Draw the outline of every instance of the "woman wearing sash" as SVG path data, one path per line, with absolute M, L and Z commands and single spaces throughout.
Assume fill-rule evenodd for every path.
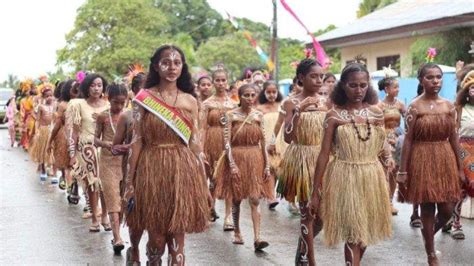
M 259 209 L 259 199 L 263 197 L 267 199 L 273 197 L 273 185 L 269 182 L 270 170 L 266 151 L 263 114 L 259 111 L 253 108 L 257 95 L 257 86 L 253 84 L 244 84 L 239 89 L 240 107 L 230 111 L 226 115 L 224 119 L 225 126 L 224 131 L 224 138 L 226 157 L 224 163 L 217 166 L 216 187 L 216 193 L 218 198 L 223 199 L 232 199 L 233 204 L 232 211 L 234 230 L 234 235 L 233 244 L 244 244 L 239 225 L 240 215 L 240 205 L 241 201 L 248 198 L 250 203 L 254 234 L 254 247 L 256 251 L 260 251 L 269 245 L 267 242 L 260 239 L 260 221 L 261 217 Z
M 301 232 L 296 255 L 296 265 L 305 264 L 314 265 L 313 236 L 320 232 L 321 225 L 320 220 L 314 221 L 308 213 L 307 205 L 310 199 L 316 161 L 318 157 L 321 143 L 323 128 L 323 123 L 327 110 L 324 99 L 317 93 L 323 85 L 324 74 L 321 65 L 315 60 L 309 58 L 301 61 L 297 68 L 296 73 L 298 80 L 298 84 L 303 87 L 303 91 L 286 101 L 283 107 L 286 113 L 284 138 L 285 136 L 285 142 L 291 144 L 287 147 L 280 166 L 280 171 L 279 182 L 277 190 L 288 202 L 293 203 L 298 202 L 301 215 L 300 226 Z M 318 227 L 313 230 L 313 225 Z
M 215 188 L 214 167 L 222 154 L 223 156 L 224 148 L 223 127 L 224 129 L 223 119 L 226 112 L 238 106 L 235 103 L 227 94 L 227 72 L 223 69 L 218 69 L 212 73 L 213 84 L 215 89 L 215 94 L 203 102 L 201 113 L 201 130 L 203 131 L 204 143 L 204 152 L 209 163 L 206 175 L 211 179 L 209 187 L 215 203 Z M 232 231 L 233 227 L 231 219 L 231 215 L 232 199 L 225 199 L 225 208 L 224 231 Z M 215 221 L 218 217 L 213 206 L 211 210 L 211 221 Z
M 203 164 L 205 157 L 200 147 L 198 132 L 198 104 L 194 94 L 194 87 L 183 52 L 177 46 L 164 45 L 157 49 L 151 60 L 145 89 L 141 90 L 134 99 L 134 131 L 129 162 L 129 171 L 124 198 L 128 204 L 127 225 L 134 230 L 147 230 L 149 234 L 149 241 L 146 248 L 149 265 L 161 265 L 161 258 L 167 244 L 168 248 L 168 265 L 185 265 L 184 238 L 186 233 L 197 233 L 206 230 L 209 216 L 208 193 Z M 132 248 L 128 263 L 139 262 L 138 248 Z

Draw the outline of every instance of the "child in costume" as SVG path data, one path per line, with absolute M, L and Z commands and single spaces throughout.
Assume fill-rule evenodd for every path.
M 73 181 L 70 172 L 70 159 L 68 153 L 68 147 L 65 123 L 66 119 L 66 111 L 69 101 L 77 97 L 77 93 L 72 89 L 76 82 L 76 81 L 71 79 L 64 82 L 64 83 L 61 89 L 61 94 L 59 99 L 59 103 L 57 108 L 54 126 L 48 142 L 48 149 L 54 154 L 54 166 L 62 172 L 61 179 L 59 183 L 60 189 L 65 189 L 66 187 L 70 187 Z
M 83 181 L 85 185 L 85 190 L 87 194 L 92 212 L 91 216 L 92 222 L 89 228 L 89 232 L 100 232 L 100 224 L 97 219 L 98 215 L 98 204 L 101 187 L 98 162 L 98 153 L 97 146 L 94 142 L 97 116 L 109 108 L 109 104 L 103 98 L 103 88 L 107 86 L 107 82 L 101 75 L 88 73 L 80 85 L 80 90 L 84 98 L 80 99 L 74 99 L 69 102 L 67 111 L 70 121 L 72 128 L 72 132 L 68 138 L 69 146 L 68 150 L 71 161 L 70 164 L 74 165 L 73 169 L 71 173 L 79 179 Z M 102 219 L 101 223 L 105 231 L 110 231 L 111 229 L 108 219 L 105 206 L 102 209 Z M 102 198 L 101 202 L 105 202 Z
M 257 97 L 257 86 L 253 84 L 245 84 L 239 88 L 240 107 L 230 111 L 226 115 L 224 119 L 225 124 L 224 133 L 224 145 L 226 154 L 225 163 L 217 166 L 216 187 L 216 194 L 219 199 L 232 199 L 233 204 L 232 211 L 234 230 L 234 235 L 233 244 L 240 244 L 244 243 L 240 230 L 240 205 L 241 201 L 248 198 L 250 203 L 254 232 L 254 247 L 256 251 L 261 251 L 269 245 L 267 242 L 260 239 L 260 221 L 261 217 L 259 209 L 259 199 L 263 197 L 267 199 L 273 197 L 273 183 L 269 182 L 270 174 L 270 168 L 266 151 L 263 114 L 252 107 Z
M 200 119 L 200 128 L 202 132 L 204 149 L 204 153 L 209 164 L 206 170 L 206 173 L 210 180 L 209 188 L 214 199 L 216 198 L 215 193 L 215 167 L 221 157 L 224 153 L 224 143 L 223 130 L 224 126 L 223 122 L 224 114 L 237 106 L 227 94 L 227 72 L 223 69 L 218 69 L 212 73 L 212 80 L 215 90 L 215 94 L 203 102 L 201 106 Z M 225 208 L 224 231 L 233 231 L 233 226 L 231 220 L 231 209 L 232 199 L 226 197 L 225 202 Z M 213 206 L 211 210 L 211 221 L 214 221 L 219 218 Z
M 54 99 L 53 93 L 52 89 L 48 87 L 42 90 L 42 97 L 45 104 L 39 104 L 37 108 L 37 119 L 36 134 L 34 138 L 33 145 L 29 151 L 33 161 L 39 164 L 39 168 L 41 172 L 40 177 L 42 181 L 46 180 L 47 175 L 46 171 L 48 166 L 52 165 L 51 155 L 48 151 L 47 147 L 49 136 L 52 126 L 54 111 L 55 107 L 53 103 Z
M 107 87 L 108 100 L 111 108 L 98 115 L 96 124 L 95 143 L 98 147 L 101 147 L 99 161 L 99 175 L 102 187 L 102 193 L 112 226 L 113 235 L 114 237 L 112 241 L 113 249 L 115 253 L 119 253 L 124 247 L 124 243 L 121 238 L 120 233 L 120 227 L 119 214 L 121 211 L 121 201 L 120 184 L 123 178 L 122 169 L 122 160 L 115 157 L 112 153 L 112 142 L 116 131 L 118 119 L 127 101 L 128 93 L 127 88 L 122 84 L 113 84 Z
M 16 105 L 15 96 L 13 96 L 7 101 L 6 106 L 6 115 L 3 122 L 8 122 L 7 127 L 8 125 L 9 138 L 10 136 L 11 147 L 14 147 L 16 142 L 16 132 L 15 121 L 15 117 L 18 112 Z
M 277 145 L 275 153 L 269 154 L 269 160 L 272 177 L 271 177 L 270 181 L 273 187 L 275 186 L 278 171 L 281 159 L 281 141 L 277 142 L 278 135 L 273 134 L 273 131 L 277 122 L 279 115 L 279 108 L 283 98 L 282 94 L 281 94 L 275 81 L 270 80 L 263 83 L 263 88 L 258 97 L 258 101 L 260 105 L 257 108 L 264 114 L 263 119 L 265 127 L 265 138 L 267 144 L 272 144 Z M 279 203 L 275 196 L 275 191 L 272 198 L 269 202 L 269 209 L 273 210 Z M 279 140 L 282 140 L 281 135 Z
M 308 58 L 301 61 L 298 66 L 296 72 L 299 86 L 303 86 L 303 91 L 284 102 L 283 109 L 286 115 L 285 120 L 285 130 L 284 132 L 285 142 L 290 144 L 286 149 L 280 166 L 279 181 L 277 192 L 290 203 L 299 203 L 299 209 L 301 214 L 300 225 L 300 235 L 296 255 L 296 263 L 299 264 L 309 263 L 310 265 L 314 264 L 313 237 L 319 233 L 321 226 L 320 218 L 314 221 L 308 214 L 307 204 L 310 199 L 313 180 L 313 175 L 320 149 L 323 129 L 323 122 L 327 111 L 327 107 L 323 98 L 319 96 L 318 91 L 322 86 L 324 74 L 321 65 L 313 59 Z
M 400 127 L 402 119 L 406 111 L 404 104 L 396 98 L 398 94 L 399 90 L 399 84 L 397 80 L 388 76 L 378 81 L 379 90 L 386 93 L 385 100 L 379 101 L 378 106 L 384 113 L 385 129 L 388 143 L 393 147 L 392 150 L 395 150 L 395 145 L 397 141 L 398 136 L 395 130 Z M 388 177 L 390 192 L 390 197 L 392 201 L 394 193 L 396 189 L 396 173 L 398 170 L 398 166 L 388 173 Z M 394 207 L 392 203 L 392 215 L 398 215 L 398 210 Z

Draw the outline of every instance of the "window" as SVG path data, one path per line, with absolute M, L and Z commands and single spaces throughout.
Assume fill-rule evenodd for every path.
M 377 70 L 381 70 L 384 68 L 382 67 L 387 67 L 390 65 L 392 69 L 396 70 L 399 74 L 400 72 L 400 55 L 390 55 L 392 56 L 377 57 Z

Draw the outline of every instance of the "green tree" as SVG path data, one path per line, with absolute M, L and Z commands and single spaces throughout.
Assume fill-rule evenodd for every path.
M 295 63 L 299 62 L 300 60 L 304 58 L 304 44 L 298 41 L 286 39 L 279 39 L 279 79 L 294 78 L 296 71 L 296 67 Z
M 378 9 L 382 8 L 393 3 L 397 1 L 398 0 L 361 0 L 363 1 L 359 4 L 359 8 L 357 12 L 357 17 L 359 18 L 369 14 L 373 12 Z
M 8 74 L 7 79 L 1 83 L 0 82 L 0 86 L 6 88 L 10 88 L 15 89 L 19 87 L 20 80 L 19 80 L 17 76 L 12 74 Z
M 410 54 L 412 59 L 411 64 L 412 62 L 413 75 L 416 75 L 416 71 L 420 65 L 426 62 L 427 49 L 431 47 L 436 48 L 437 52 L 437 55 L 434 60 L 434 63 L 452 66 L 459 60 L 470 62 L 471 58 L 469 53 L 472 36 L 474 36 L 474 28 L 459 28 L 459 29 L 448 31 L 431 36 L 417 39 L 410 47 Z
M 90 0 L 83 4 L 78 10 L 73 30 L 66 35 L 66 46 L 58 51 L 58 65 L 70 65 L 77 71 L 83 69 L 102 73 L 109 78 L 126 73 L 128 64 L 139 63 L 147 65 L 150 56 L 158 45 L 162 44 L 167 37 L 166 30 L 169 25 L 166 17 L 159 9 L 155 8 L 151 0 Z
M 245 67 L 250 66 L 257 66 L 262 65 L 254 48 L 250 45 L 241 32 L 234 32 L 223 36 L 210 38 L 208 41 L 200 45 L 196 53 L 197 60 L 200 65 L 209 70 L 219 64 L 224 64 L 225 68 L 229 71 L 229 76 L 233 79 L 237 78 Z
M 195 43 L 195 48 L 211 37 L 223 35 L 224 31 L 222 26 L 223 22 L 222 16 L 215 10 L 210 7 L 206 0 L 155 0 L 154 4 L 156 8 L 166 15 L 169 22 L 169 26 L 166 31 L 172 35 L 183 33 L 189 34 Z

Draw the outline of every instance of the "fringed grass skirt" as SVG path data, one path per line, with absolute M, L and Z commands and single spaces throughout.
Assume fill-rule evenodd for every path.
M 404 188 L 400 189 L 399 200 L 415 204 L 428 203 L 456 202 L 461 198 L 460 181 L 457 174 L 457 167 L 456 158 L 449 141 L 442 141 L 440 142 L 415 142 L 412 147 L 411 157 L 408 168 L 408 177 L 406 191 Z
M 47 152 L 47 144 L 49 136 L 50 131 L 48 126 L 41 126 L 38 131 L 34 138 L 33 144 L 30 148 L 30 155 L 33 161 L 40 164 L 51 164 L 52 162 L 51 158 L 51 154 Z
M 340 241 L 352 243 L 360 243 L 364 246 L 371 245 L 385 239 L 390 238 L 392 233 L 391 222 L 391 211 L 387 183 L 382 165 L 377 161 L 368 163 L 346 162 L 336 159 L 329 165 L 326 177 L 323 183 L 322 200 L 321 204 L 324 235 L 324 240 L 326 244 L 330 246 L 337 245 Z
M 223 127 L 215 126 L 207 128 L 204 144 L 204 152 L 208 161 L 210 165 L 209 173 L 207 173 L 207 177 L 212 177 L 217 163 L 224 149 L 223 142 L 224 144 L 223 135 Z
M 317 159 L 320 151 L 320 146 L 312 145 L 308 145 L 290 144 L 287 148 L 281 162 L 277 192 L 289 202 L 306 202 L 310 200 L 313 180 Z
M 248 198 L 261 198 L 263 197 L 268 199 L 272 198 L 273 190 L 273 182 L 270 180 L 263 181 L 264 173 L 264 160 L 261 148 L 258 146 L 237 146 L 232 148 L 232 156 L 240 172 L 240 177 L 235 179 L 231 177 L 229 164 L 227 158 L 217 167 L 216 184 L 216 194 L 219 199 L 229 199 L 242 200 Z
M 59 169 L 64 169 L 69 168 L 69 164 L 70 160 L 69 161 L 68 146 L 67 141 L 65 133 L 64 126 L 62 126 L 59 130 L 52 144 L 53 145 L 53 149 L 54 165 Z
M 207 186 L 202 167 L 195 156 L 188 147 L 181 144 L 159 145 L 144 146 L 138 159 L 136 176 L 134 180 L 135 196 L 135 205 L 132 211 L 128 213 L 127 223 L 131 228 L 148 230 L 163 234 L 195 233 L 204 231 L 208 225 L 209 209 L 207 202 Z

